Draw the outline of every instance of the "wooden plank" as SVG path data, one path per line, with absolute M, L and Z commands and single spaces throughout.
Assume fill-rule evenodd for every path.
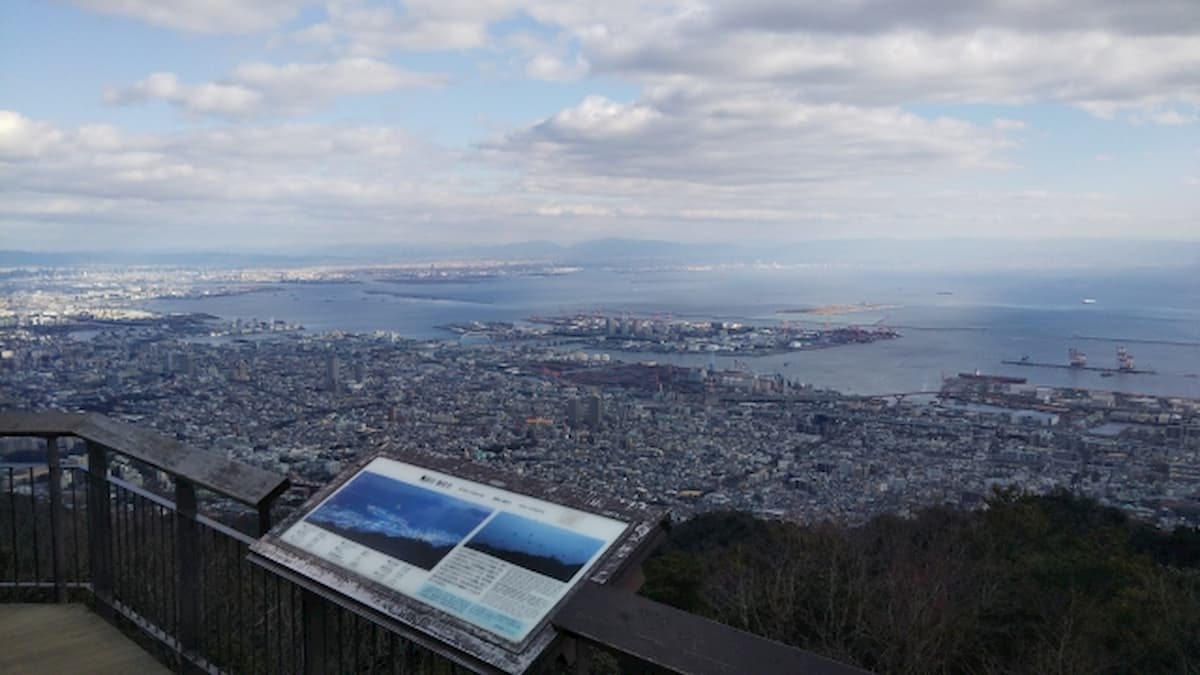
M 258 518 L 257 533 L 260 537 L 266 534 L 270 531 L 272 522 L 271 503 L 260 504 L 258 508 Z
M 83 413 L 51 412 L 0 412 L 0 436 L 41 436 L 73 434 L 76 427 L 83 422 L 87 415 Z
M 136 673 L 149 675 L 168 674 L 169 670 L 113 627 L 81 605 L 54 605 L 0 604 L 0 633 L 4 638 L 0 656 L 0 672 L 18 675 L 24 674 L 37 675 L 48 673 L 93 674 L 108 673 Z
M 739 675 L 745 673 L 764 675 L 863 675 L 864 671 L 810 652 L 787 646 L 653 601 L 626 591 L 589 582 L 583 585 L 553 619 L 555 628 L 614 651 L 621 652 L 641 662 L 641 671 L 685 673 L 696 675 Z
M 326 601 L 310 591 L 302 590 L 304 668 L 305 675 L 324 675 L 333 671 L 327 662 L 328 653 L 326 641 L 327 625 Z
M 268 503 L 288 488 L 289 483 L 286 477 L 189 446 L 169 437 L 102 416 L 89 414 L 74 432 L 78 436 L 104 445 L 117 452 L 177 476 L 182 476 L 198 486 L 234 499 L 256 509 L 264 503 Z

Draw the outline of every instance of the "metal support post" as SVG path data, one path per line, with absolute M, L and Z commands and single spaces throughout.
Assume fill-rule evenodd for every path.
M 66 581 L 63 561 L 65 556 L 65 521 L 62 500 L 62 474 L 57 436 L 50 436 L 46 438 L 47 448 L 47 459 L 49 470 L 49 484 L 52 574 L 55 592 L 55 601 L 59 603 L 67 603 Z
M 174 480 L 176 510 L 175 514 L 176 592 L 178 615 L 178 636 L 180 650 L 184 652 L 195 652 L 200 645 L 202 618 L 202 594 L 201 577 L 202 565 L 197 518 L 197 500 L 194 484 L 178 475 Z
M 112 592 L 111 525 L 111 499 L 107 477 L 108 465 L 106 448 L 98 443 L 88 442 L 88 542 L 90 575 L 93 593 L 99 601 L 96 610 L 111 619 Z

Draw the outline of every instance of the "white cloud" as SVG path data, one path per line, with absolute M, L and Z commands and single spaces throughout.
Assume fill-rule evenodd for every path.
M 1180 236 L 1191 231 L 1195 202 L 1132 204 L 1125 199 L 1039 190 L 966 193 L 945 192 L 944 176 L 1000 165 L 1009 143 L 1003 131 L 952 120 L 927 120 L 896 109 L 800 104 L 782 92 L 773 98 L 760 92 L 723 97 L 711 92 L 660 89 L 631 104 L 595 97 L 533 125 L 499 137 L 470 157 L 390 127 L 303 124 L 247 125 L 169 133 L 132 133 L 108 126 L 61 127 L 12 112 L 0 112 L 0 219 L 10 232 L 60 232 L 64 244 L 87 245 L 270 246 L 285 241 L 493 241 L 624 236 L 715 240 L 736 237 L 793 239 L 816 236 L 962 235 L 1003 231 L 1009 235 L 1114 234 L 1136 223 L 1145 232 Z
M 579 55 L 573 62 L 567 63 L 561 58 L 548 53 L 541 53 L 534 56 L 527 65 L 525 71 L 526 75 L 532 79 L 551 81 L 572 81 L 580 79 L 588 73 L 588 63 Z
M 489 42 L 488 25 L 513 13 L 519 4 L 505 1 L 449 2 L 410 1 L 403 4 L 403 12 L 393 4 L 374 4 L 352 0 L 327 2 L 325 20 L 295 32 L 292 37 L 298 41 L 338 46 L 345 54 L 378 56 L 396 50 L 415 51 L 463 50 L 483 47 Z
M 810 182 L 861 181 L 870 177 L 924 174 L 935 171 L 1004 166 L 1003 151 L 1012 144 L 1002 133 L 951 119 L 930 120 L 892 108 L 867 108 L 835 104 L 810 105 L 785 92 L 750 88 L 740 91 L 661 87 L 650 90 L 644 100 L 626 104 L 594 96 L 541 122 L 484 145 L 484 153 L 495 162 L 521 165 L 534 174 L 634 178 L 659 182 L 688 182 L 718 185 L 775 186 Z
M 1019 120 L 1002 118 L 998 118 L 993 120 L 992 124 L 994 128 L 1002 130 L 1017 131 L 1025 130 L 1027 126 L 1026 122 Z
M 114 228 L 137 235 L 128 245 L 141 246 L 168 241 L 176 245 L 241 245 L 258 236 L 262 246 L 298 237 L 379 235 L 382 227 L 397 236 L 419 223 L 433 223 L 408 232 L 414 238 L 445 239 L 447 226 L 465 222 L 489 222 L 510 212 L 529 212 L 529 207 L 481 189 L 476 180 L 461 177 L 456 155 L 393 128 L 299 124 L 272 127 L 248 126 L 165 134 L 136 134 L 94 126 L 66 129 L 0 110 L 0 182 L 7 188 L 0 195 L 0 220 L 9 228 L 36 231 L 31 222 L 50 222 L 76 245 L 122 245 L 121 240 L 105 241 Z
M 408 72 L 386 63 L 366 58 L 349 58 L 330 63 L 295 63 L 283 65 L 253 63 L 238 65 L 226 81 L 191 85 L 182 83 L 174 73 L 155 73 L 132 85 L 107 90 L 104 97 L 109 103 L 128 104 L 159 100 L 167 101 L 191 112 L 229 117 L 240 117 L 260 113 L 293 113 L 311 108 L 343 95 L 379 93 L 402 88 L 437 86 L 442 80 L 441 76 Z
M 844 4 L 817 0 L 614 0 L 604 3 L 499 0 L 467 1 L 410 0 L 399 5 L 353 0 L 334 0 L 326 4 L 326 18 L 292 33 L 296 40 L 320 44 L 342 53 L 379 56 L 397 50 L 433 51 L 490 48 L 503 60 L 518 52 L 525 77 L 549 80 L 575 80 L 590 74 L 624 77 L 652 85 L 690 79 L 709 85 L 760 83 L 802 92 L 808 102 L 883 106 L 919 103 L 1067 103 L 1106 118 L 1125 112 L 1150 113 L 1148 121 L 1187 120 L 1200 105 L 1200 49 L 1195 48 L 1200 19 L 1193 0 L 1049 0 L 1037 3 L 988 0 L 967 3 L 949 0 L 858 0 Z M 536 40 L 496 39 L 490 33 L 501 21 L 525 15 L 540 23 Z
M 1145 0 L 1135 3 L 1119 0 L 1040 0 L 1036 2 L 1014 2 L 1010 0 L 976 0 L 969 2 L 954 0 L 862 0 L 833 4 L 819 0 L 794 0 L 785 3 L 774 0 L 731 0 L 713 4 L 719 23 L 737 28 L 788 31 L 802 30 L 842 34 L 873 33 L 899 28 L 917 27 L 933 33 L 959 32 L 979 26 L 991 26 L 1036 33 L 1054 33 L 1083 29 L 1101 29 L 1133 34 L 1179 34 L 1200 30 L 1200 19 L 1191 0 Z
M 1200 116 L 1193 114 L 1182 114 L 1176 110 L 1170 110 L 1154 111 L 1146 114 L 1146 118 L 1155 123 L 1170 126 L 1175 126 L 1193 124 L 1200 120 Z
M 534 79 L 569 80 L 592 74 L 628 76 L 651 84 L 686 77 L 710 84 L 760 82 L 802 91 L 809 101 L 872 105 L 902 105 L 918 102 L 1019 104 L 1036 101 L 1068 103 L 1105 118 L 1126 111 L 1145 113 L 1138 119 L 1167 124 L 1187 123 L 1200 107 L 1200 49 L 1195 48 L 1200 19 L 1194 0 L 1049 0 L 1034 3 L 1005 0 L 858 0 L 846 3 L 808 0 L 617 0 L 601 3 L 555 0 L 409 0 L 405 1 L 326 0 L 323 17 L 290 33 L 295 40 L 325 46 L 342 55 L 380 57 L 394 51 L 460 50 L 501 47 L 489 32 L 503 21 L 527 15 L 552 35 L 543 50 L 523 55 L 524 74 Z M 146 0 L 76 0 L 81 6 L 181 29 L 214 32 L 263 30 L 296 15 L 304 0 L 181 0 L 169 3 Z M 218 90 L 206 93 L 212 107 L 237 107 L 237 92 Z M 565 42 L 577 43 L 578 49 L 564 54 Z
M 711 82 L 763 82 L 803 91 L 810 100 L 881 104 L 929 102 L 1021 104 L 1036 101 L 1064 102 L 1094 110 L 1106 105 L 1116 109 L 1154 107 L 1170 99 L 1193 107 L 1200 102 L 1200 52 L 1193 37 L 1118 37 L 1103 33 L 1068 33 L 1052 37 L 986 30 L 941 36 L 909 31 L 864 36 L 729 32 L 713 31 L 697 34 L 682 31 L 665 35 L 638 32 L 613 41 L 604 36 L 583 39 L 584 53 L 596 73 L 620 73 L 650 80 L 685 77 Z
M 1160 183 L 1177 185 L 1177 195 L 1105 197 L 1062 191 L 1013 167 L 1019 148 L 1054 141 L 1055 125 L 1020 107 L 1034 102 L 1073 106 L 1116 122 L 1175 126 L 1200 122 L 1200 15 L 1193 0 L 1045 0 L 1041 2 L 928 0 L 612 0 L 608 2 L 480 0 L 330 0 L 314 11 L 297 12 L 300 2 L 78 0 L 83 7 L 196 33 L 272 31 L 267 54 L 284 63 L 244 63 L 219 78 L 184 79 L 167 69 L 105 94 L 115 104 L 162 101 L 191 113 L 239 121 L 236 126 L 144 135 L 102 125 L 71 128 L 0 111 L 0 216 L 8 222 L 84 223 L 89 218 L 147 228 L 207 224 L 235 239 L 253 222 L 274 233 L 336 231 L 365 238 L 398 228 L 413 239 L 564 238 L 617 234 L 686 238 L 968 234 L 974 231 L 1041 234 L 1147 232 L 1194 237 L 1197 192 L 1167 174 Z M 438 85 L 441 77 L 410 72 L 390 63 L 418 52 L 461 51 L 481 68 L 468 86 L 495 76 L 577 82 L 570 91 L 620 83 L 639 93 L 584 96 L 562 110 L 534 108 L 553 97 L 531 98 L 527 118 L 464 150 L 440 149 L 391 127 L 264 124 L 267 115 L 303 113 L 343 97 Z M 1004 116 L 975 122 L 912 113 L 929 103 L 953 116 L 958 104 L 1004 104 Z M 1009 191 L 951 192 L 945 186 L 1003 171 Z
M 252 33 L 267 30 L 294 16 L 300 7 L 310 3 L 306 0 L 71 0 L 74 4 L 91 11 L 135 19 L 154 25 L 184 31 L 200 33 Z
M 524 13 L 562 32 L 553 43 L 574 42 L 589 74 L 626 77 L 652 85 L 690 79 L 712 86 L 753 82 L 791 89 L 810 101 L 864 105 L 902 105 L 916 103 L 1067 103 L 1101 115 L 1181 106 L 1181 116 L 1200 105 L 1200 49 L 1195 48 L 1200 19 L 1193 0 L 1164 0 L 1143 2 L 1063 0 L 1037 3 L 866 0 L 850 3 L 821 2 L 667 1 L 601 3 L 536 2 L 525 5 Z M 575 59 L 564 60 L 561 50 L 551 48 L 529 57 L 526 75 L 540 78 Z M 489 4 L 491 11 L 474 13 L 472 20 L 487 23 L 505 15 Z
M 63 141 L 64 134 L 52 125 L 47 123 L 29 119 L 13 111 L 0 110 L 0 159 L 25 159 L 39 157 Z
M 411 168 L 414 161 L 431 169 L 439 164 L 430 147 L 395 129 L 383 127 L 334 127 L 311 125 L 285 125 L 274 127 L 240 127 L 175 134 L 132 134 L 109 127 L 87 126 L 68 131 L 6 111 L 0 111 L 0 174 L 13 189 L 97 196 L 126 200 L 150 199 L 172 201 L 199 198 L 221 200 L 270 195 L 290 184 L 321 185 L 334 193 L 355 181 L 350 179 L 395 176 L 397 171 Z M 362 193 L 370 191 L 360 187 L 348 191 Z
M 145 79 L 127 87 L 110 89 L 105 92 L 105 101 L 116 104 L 129 104 L 157 100 L 163 100 L 197 113 L 235 116 L 248 114 L 260 108 L 264 102 L 262 93 L 241 85 L 234 84 L 208 83 L 196 85 L 187 85 L 180 82 L 174 73 L 158 72 L 150 75 Z
M 442 77 L 405 71 L 389 64 L 368 58 L 349 58 L 330 63 L 273 65 L 262 63 L 251 63 L 238 66 L 231 76 L 231 80 L 263 92 L 270 99 L 281 101 L 294 100 L 300 102 L 317 101 L 345 94 L 376 93 L 402 88 L 435 86 L 443 81 Z

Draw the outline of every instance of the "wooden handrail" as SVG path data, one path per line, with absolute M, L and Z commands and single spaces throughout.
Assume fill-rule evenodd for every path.
M 638 662 L 638 670 L 695 675 L 740 675 L 747 672 L 762 675 L 865 675 L 868 671 L 730 627 L 623 590 L 586 581 L 552 620 L 556 628 L 575 637 L 619 653 Z
M 281 475 L 186 445 L 172 438 L 95 413 L 37 412 L 0 412 L 0 436 L 31 436 L 44 438 L 74 436 L 186 480 L 198 486 L 261 511 L 290 486 L 288 479 Z

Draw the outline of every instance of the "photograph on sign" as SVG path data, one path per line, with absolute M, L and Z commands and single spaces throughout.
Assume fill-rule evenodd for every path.
M 380 456 L 370 462 L 302 518 L 283 532 L 279 539 L 334 566 L 444 612 L 481 629 L 507 643 L 521 643 L 626 529 L 627 523 Z
M 469 502 L 372 473 L 363 471 L 333 497 L 307 517 L 308 522 L 362 545 L 427 570 L 432 569 L 468 534 L 493 512 Z
M 604 545 L 605 541 L 502 511 L 466 543 L 467 547 L 527 569 L 565 582 L 569 581 Z

